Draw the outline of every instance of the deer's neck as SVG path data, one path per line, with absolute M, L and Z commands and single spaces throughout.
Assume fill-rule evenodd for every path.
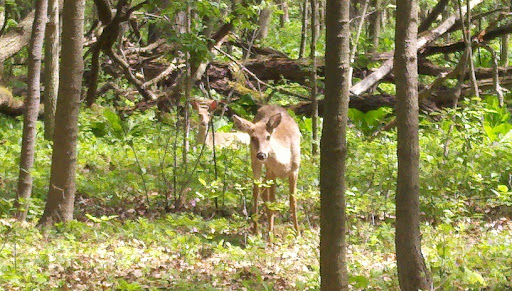
M 204 144 L 207 138 L 207 127 L 200 126 L 198 132 L 196 136 L 196 142 L 199 144 Z

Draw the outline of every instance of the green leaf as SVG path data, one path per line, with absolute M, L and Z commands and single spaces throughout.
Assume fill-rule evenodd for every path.
M 508 187 L 505 185 L 498 185 L 497 189 L 498 189 L 499 192 L 508 192 Z

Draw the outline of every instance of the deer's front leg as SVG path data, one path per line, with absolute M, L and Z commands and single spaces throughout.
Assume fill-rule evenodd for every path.
M 257 183 L 253 182 L 253 234 L 258 234 L 258 221 L 259 217 L 258 208 L 258 202 L 260 190 L 260 188 Z M 253 177 L 254 181 L 259 181 L 261 177 L 261 174 L 262 164 L 258 162 L 253 160 L 252 163 Z
M 297 214 L 296 209 L 297 205 L 295 196 L 296 192 L 297 179 L 298 175 L 298 171 L 294 171 L 289 177 L 289 196 L 290 206 L 291 218 L 293 222 L 297 235 L 300 235 L 300 231 L 298 223 Z
M 272 181 L 270 187 L 265 189 L 266 192 L 267 190 L 267 195 L 266 208 L 269 226 L 269 233 L 273 233 L 274 229 L 274 223 L 275 211 L 270 209 L 268 206 L 268 202 L 273 203 L 275 202 L 275 190 L 276 186 L 275 175 L 267 169 L 266 177 L 266 181 Z

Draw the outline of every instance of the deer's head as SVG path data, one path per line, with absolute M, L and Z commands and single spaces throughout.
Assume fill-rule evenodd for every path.
M 207 128 L 209 123 L 211 119 L 211 115 L 215 110 L 217 107 L 217 101 L 215 101 L 211 102 L 207 108 L 203 107 L 201 107 L 197 101 L 193 101 L 194 102 L 191 102 L 192 106 L 198 113 L 199 117 L 200 127 Z
M 253 151 L 257 159 L 263 162 L 267 159 L 272 152 L 271 143 L 274 130 L 281 123 L 282 117 L 281 112 L 273 115 L 265 121 L 264 120 L 254 123 L 251 122 L 236 115 L 233 115 L 233 119 L 236 126 L 240 131 L 248 133 L 250 137 L 251 150 Z

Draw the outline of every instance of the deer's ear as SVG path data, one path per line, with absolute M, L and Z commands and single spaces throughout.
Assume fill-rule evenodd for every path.
M 266 125 L 266 128 L 268 132 L 271 132 L 281 123 L 282 117 L 281 113 L 278 113 L 270 117 Z
M 208 108 L 209 113 L 210 112 L 213 112 L 217 107 L 218 104 L 216 100 L 212 101 L 214 102 L 211 102 Z
M 251 129 L 253 125 L 252 122 L 251 122 L 236 115 L 233 115 L 233 118 L 235 126 L 241 131 L 243 132 L 247 132 Z
M 192 101 L 191 103 L 192 107 L 196 110 L 199 110 L 199 105 L 197 101 Z

